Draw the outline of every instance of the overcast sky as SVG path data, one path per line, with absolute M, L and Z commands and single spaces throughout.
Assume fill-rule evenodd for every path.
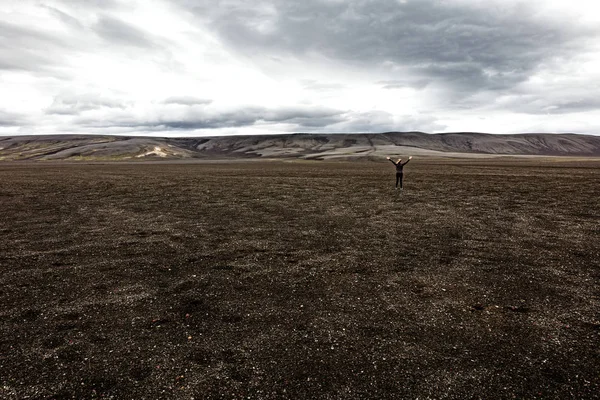
M 50 1 L 0 0 L 0 134 L 96 133 L 183 136 L 295 132 L 373 132 L 418 130 L 428 132 L 473 131 L 500 133 L 535 132 L 570 132 L 600 134 L 600 5 L 588 0 L 252 0 L 56 0 Z

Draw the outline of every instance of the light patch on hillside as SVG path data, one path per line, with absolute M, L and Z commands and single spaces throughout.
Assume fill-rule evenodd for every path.
M 141 154 L 137 156 L 138 158 L 148 156 L 152 156 L 167 157 L 167 153 L 159 146 L 155 146 L 153 150 L 150 151 L 143 154 Z

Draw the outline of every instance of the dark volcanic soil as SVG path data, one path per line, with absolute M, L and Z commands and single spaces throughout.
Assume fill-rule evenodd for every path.
M 351 399 L 368 398 L 513 398 L 578 399 L 600 397 L 600 305 L 598 288 L 600 265 L 600 162 L 541 161 L 441 162 L 415 160 L 407 168 L 405 192 L 393 191 L 394 170 L 390 163 L 264 162 L 219 164 L 116 164 L 104 165 L 0 164 L 0 399 L 160 398 Z

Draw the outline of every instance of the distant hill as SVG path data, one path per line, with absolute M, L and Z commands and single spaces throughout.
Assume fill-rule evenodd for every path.
M 115 161 L 159 159 L 196 159 L 261 157 L 268 158 L 334 159 L 379 158 L 383 156 L 411 155 L 464 156 L 491 155 L 579 156 L 600 156 L 600 136 L 572 134 L 525 134 L 503 135 L 465 132 L 457 133 L 429 134 L 420 132 L 389 132 L 376 134 L 299 134 L 189 138 L 169 138 L 75 135 L 57 135 L 0 137 L 0 160 L 92 160 Z

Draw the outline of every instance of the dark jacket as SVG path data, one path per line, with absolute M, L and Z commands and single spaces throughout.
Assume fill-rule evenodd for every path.
M 399 162 L 394 162 L 394 161 L 390 159 L 389 161 L 393 163 L 395 165 L 397 174 L 402 174 L 404 165 L 406 165 L 410 160 L 410 159 L 403 163 Z

